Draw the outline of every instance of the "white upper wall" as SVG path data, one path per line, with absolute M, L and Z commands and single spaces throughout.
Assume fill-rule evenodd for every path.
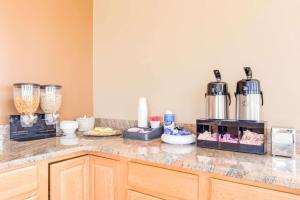
M 242 0 L 186 0 L 95 0 L 94 11 L 94 113 L 96 117 L 128 119 L 137 119 L 137 102 L 139 97 L 143 96 L 148 97 L 151 115 L 162 115 L 166 109 L 171 109 L 176 115 L 176 120 L 182 122 L 195 122 L 196 118 L 204 117 L 205 109 L 205 100 L 204 96 L 207 83 L 214 80 L 213 69 L 219 68 L 225 81 L 229 83 L 230 93 L 234 94 L 236 82 L 245 76 L 242 67 L 247 66 L 252 66 L 254 78 L 260 79 L 265 97 L 265 105 L 263 111 L 263 118 L 268 121 L 270 125 L 288 125 L 300 128 L 299 106 L 300 92 L 299 76 L 300 70 L 300 21 L 300 0 Z M 232 117 L 234 117 L 235 104 L 235 100 L 230 108 Z

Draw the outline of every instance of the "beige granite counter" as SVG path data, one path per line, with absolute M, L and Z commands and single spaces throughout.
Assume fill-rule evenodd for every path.
M 100 152 L 110 154 L 162 164 L 189 169 L 198 170 L 202 172 L 212 173 L 254 181 L 297 189 L 300 189 L 300 163 L 299 156 L 294 159 L 278 158 L 274 158 L 269 155 L 256 155 L 199 148 L 194 145 L 171 145 L 161 143 L 159 139 L 148 142 L 125 139 L 118 137 L 108 137 L 104 138 L 84 137 L 79 136 L 79 144 L 70 146 L 62 145 L 60 137 L 24 142 L 18 142 L 5 140 L 1 142 L 0 155 L 0 168 L 4 168 L 12 166 L 20 165 L 32 162 L 69 154 L 84 150 Z

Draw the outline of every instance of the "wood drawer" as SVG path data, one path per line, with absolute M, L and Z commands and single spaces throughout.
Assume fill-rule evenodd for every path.
M 132 191 L 128 191 L 127 200 L 161 200 L 161 199 L 150 196 L 140 193 Z
M 4 172 L 0 174 L 0 198 L 1 200 L 10 199 L 17 199 L 22 196 L 26 196 L 26 193 L 30 193 L 37 189 L 38 185 L 38 172 L 36 164 L 35 166 L 31 166 L 13 170 L 11 171 Z
M 40 198 L 36 195 L 34 196 L 32 196 L 25 199 L 27 200 L 38 200 Z
M 138 190 L 142 190 L 148 193 L 154 194 L 160 194 L 179 199 L 196 200 L 198 195 L 198 176 L 186 173 L 165 169 L 160 168 L 136 163 L 130 163 L 129 161 L 128 168 L 128 184 Z
M 211 200 L 300 200 L 300 196 L 299 196 L 277 191 L 265 189 L 253 186 L 244 185 L 236 183 L 219 180 L 215 179 L 211 179 Z

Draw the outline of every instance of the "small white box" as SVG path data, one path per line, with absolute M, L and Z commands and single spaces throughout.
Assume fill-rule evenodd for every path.
M 271 145 L 272 155 L 275 156 L 294 157 L 296 154 L 296 130 L 293 128 L 286 128 L 272 127 L 271 135 L 272 139 Z

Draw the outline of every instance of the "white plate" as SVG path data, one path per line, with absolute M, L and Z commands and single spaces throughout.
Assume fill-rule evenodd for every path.
M 161 136 L 161 140 L 166 143 L 173 144 L 191 144 L 195 142 L 196 141 L 196 137 L 193 135 L 172 135 L 164 134 Z
M 101 133 L 91 130 L 92 131 L 84 132 L 83 135 L 85 136 L 100 137 L 116 136 L 121 135 L 122 133 L 122 131 L 120 130 L 114 130 L 114 132 L 101 132 Z

